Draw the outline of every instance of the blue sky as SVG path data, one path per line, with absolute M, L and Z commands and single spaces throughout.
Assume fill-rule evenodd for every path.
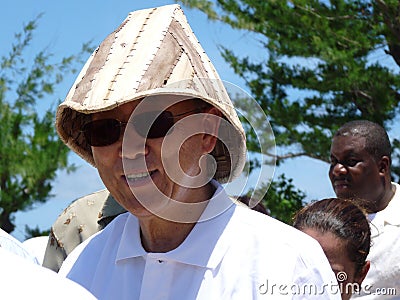
M 28 0 L 12 0 L 3 7 L 0 22 L 1 29 L 0 42 L 2 54 L 9 50 L 15 33 L 21 30 L 23 24 L 43 13 L 42 17 L 39 22 L 29 54 L 33 55 L 38 51 L 46 47 L 58 58 L 78 52 L 83 43 L 91 40 L 96 46 L 125 19 L 130 11 L 175 3 L 171 1 L 139 1 L 71 0 L 65 1 L 43 0 L 36 1 Z M 77 172 L 69 174 L 60 172 L 55 182 L 55 186 L 53 191 L 54 197 L 45 204 L 38 205 L 35 209 L 25 212 L 16 214 L 16 229 L 12 234 L 17 238 L 23 241 L 25 224 L 31 227 L 38 226 L 42 229 L 48 229 L 65 207 L 76 198 L 98 190 L 104 188 L 96 170 L 73 153 L 70 160 L 78 166 Z M 244 32 L 235 31 L 224 25 L 208 21 L 204 15 L 199 12 L 182 7 L 194 32 L 219 73 L 222 79 L 237 85 L 246 91 L 247 89 L 244 83 L 223 60 L 218 51 L 218 45 L 222 44 L 236 53 L 245 55 L 250 54 L 253 58 L 260 59 L 266 54 L 257 43 L 256 37 Z M 281 173 L 294 179 L 294 184 L 307 193 L 307 199 L 316 199 L 333 196 L 327 175 L 328 165 L 324 163 L 307 158 L 298 158 L 289 161 L 281 166 L 276 171 L 276 176 Z M 45 100 L 41 105 L 47 106 L 65 97 L 76 76 L 70 76 L 57 90 L 54 98 Z

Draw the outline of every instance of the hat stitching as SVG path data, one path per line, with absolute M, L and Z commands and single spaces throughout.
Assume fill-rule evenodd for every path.
M 183 52 L 182 48 L 176 42 L 174 38 L 170 34 L 166 34 L 151 63 L 143 76 L 140 84 L 137 89 L 138 92 L 159 87 L 163 86 L 168 80 L 171 75 L 176 64 L 182 56 Z
M 137 50 L 136 46 L 138 45 L 138 40 L 142 37 L 141 33 L 145 31 L 144 29 L 150 19 L 152 14 L 154 13 L 155 9 L 154 9 L 150 11 L 149 12 L 146 17 L 146 21 L 144 22 L 139 30 L 139 34 L 135 37 L 135 41 L 133 42 L 128 54 L 126 57 L 126 59 L 122 62 L 121 67 L 118 67 L 118 71 L 114 76 L 114 78 L 110 81 L 110 85 L 108 89 L 107 93 L 104 98 L 104 100 L 108 100 L 110 99 L 110 95 L 115 89 L 113 88 L 117 82 L 117 77 L 122 75 L 124 74 L 120 71 L 125 70 L 124 65 L 128 63 L 130 58 L 134 57 L 134 56 L 133 52 Z M 118 28 L 120 29 L 116 31 L 114 35 L 115 36 L 115 40 L 119 39 L 119 35 L 117 35 L 122 28 Z M 130 18 L 123 23 L 123 27 L 132 19 L 129 17 Z M 140 79 L 135 82 L 140 83 Z M 143 73 L 141 77 L 142 77 L 145 72 L 143 69 Z
M 85 105 L 85 100 L 88 96 L 88 92 L 91 90 L 93 81 L 95 80 L 95 77 L 102 68 L 107 61 L 107 57 L 111 54 L 110 50 L 112 46 L 112 42 L 111 42 L 114 38 L 114 33 L 106 38 L 102 44 L 97 48 L 96 53 L 93 57 L 93 59 L 82 78 L 82 79 L 75 87 L 74 95 L 72 97 L 72 101 L 78 103 Z
M 209 80 L 201 80 L 201 78 L 212 78 L 207 70 L 204 66 L 204 62 L 199 54 L 193 51 L 194 45 L 190 40 L 187 40 L 191 38 L 187 35 L 183 35 L 184 29 L 176 19 L 175 22 L 171 22 L 170 31 L 171 34 L 181 46 L 183 51 L 184 51 L 188 58 L 191 63 L 192 68 L 200 80 L 197 81 L 200 85 L 196 85 L 198 86 L 203 88 L 203 90 L 209 97 L 217 99 L 218 98 L 217 94 L 213 93 L 215 89 L 213 86 L 211 87 L 208 86 Z M 188 79 L 188 84 L 192 83 Z M 194 87 L 196 84 L 194 82 Z
M 125 26 L 127 23 L 128 22 L 129 22 L 132 16 L 132 13 L 129 13 L 127 18 L 125 20 L 114 32 L 115 33 L 117 33 L 122 30 L 123 26 L 124 28 Z

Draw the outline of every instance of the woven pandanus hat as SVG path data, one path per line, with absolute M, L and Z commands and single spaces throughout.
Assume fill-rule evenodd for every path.
M 104 40 L 87 61 L 65 99 L 58 107 L 56 118 L 56 130 L 67 146 L 95 167 L 95 164 L 90 147 L 81 131 L 82 126 L 91 114 L 112 109 L 125 103 L 157 95 L 178 95 L 190 98 L 199 98 L 219 109 L 234 130 L 230 130 L 229 137 L 225 137 L 223 143 L 220 139 L 212 153 L 217 163 L 214 178 L 221 183 L 229 182 L 239 175 L 244 167 L 246 154 L 245 133 L 228 94 L 214 67 L 205 53 L 190 27 L 180 6 L 176 4 L 131 12 L 121 25 Z

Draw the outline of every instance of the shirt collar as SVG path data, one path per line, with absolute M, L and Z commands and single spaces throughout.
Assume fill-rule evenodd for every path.
M 123 231 L 121 240 L 116 259 L 119 260 L 149 255 L 155 256 L 159 259 L 169 260 L 191 265 L 213 269 L 218 266 L 229 247 L 229 242 L 234 236 L 233 230 L 227 230 L 227 225 L 232 216 L 236 206 L 219 183 L 213 180 L 212 184 L 217 187 L 216 191 L 207 206 L 202 215 L 190 233 L 181 245 L 174 250 L 164 253 L 147 253 L 141 245 L 140 230 L 138 219 L 134 215 L 129 214 Z
M 130 213 L 127 213 L 128 215 L 121 237 L 120 243 L 117 254 L 116 261 L 135 257 L 143 256 L 147 253 L 142 246 L 141 242 L 139 221 L 135 216 Z
M 391 200 L 385 209 L 378 213 L 379 214 L 383 217 L 384 225 L 388 224 L 395 225 L 395 226 L 400 225 L 400 220 L 399 216 L 400 208 L 400 186 L 396 183 L 392 183 L 392 186 L 394 190 L 394 194 Z
M 368 217 L 371 222 L 371 236 L 373 237 L 379 234 L 381 228 L 387 225 L 400 226 L 400 219 L 398 215 L 400 211 L 400 186 L 396 183 L 392 182 L 392 186 L 395 192 L 391 200 L 385 209 L 374 214 L 370 214 Z

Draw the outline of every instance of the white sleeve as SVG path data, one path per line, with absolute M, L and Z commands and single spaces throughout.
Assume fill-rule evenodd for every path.
M 59 275 L 51 270 L 32 263 L 4 249 L 0 248 L 0 263 L 2 270 L 0 273 L 1 291 L 1 297 L 7 299 L 29 299 L 54 300 L 55 298 L 65 300 L 77 299 L 88 300 L 96 299 L 90 292 L 78 284 L 70 280 Z

